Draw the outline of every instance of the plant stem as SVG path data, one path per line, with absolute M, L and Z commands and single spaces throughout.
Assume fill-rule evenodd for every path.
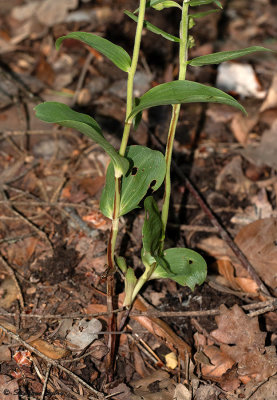
M 124 156 L 129 136 L 132 120 L 128 120 L 128 117 L 132 110 L 133 104 L 133 91 L 134 77 L 136 72 L 138 61 L 142 33 L 146 4 L 146 0 L 140 0 L 139 12 L 137 24 L 133 53 L 132 61 L 130 69 L 128 73 L 127 90 L 126 112 L 126 116 L 124 130 L 121 145 L 119 152 L 120 155 Z
M 152 274 L 156 267 L 156 263 L 153 263 L 152 265 L 147 268 L 146 269 L 144 273 L 142 274 L 138 280 L 136 285 L 132 294 L 132 300 L 130 305 L 128 306 L 130 307 L 138 294 L 140 290 L 143 286 L 148 280 Z
M 166 227 L 168 218 L 169 206 L 171 191 L 171 181 L 170 172 L 172 156 L 173 146 L 180 110 L 180 104 L 173 104 L 172 107 L 172 113 L 170 125 L 168 134 L 166 150 L 165 156 L 166 162 L 165 189 L 163 203 L 162 213 L 163 233 L 163 237 L 161 242 L 161 246 L 160 250 L 163 250 L 165 235 Z M 186 74 L 187 63 L 188 41 L 188 9 L 189 7 L 188 0 L 184 0 L 182 8 L 182 16 L 180 24 L 180 33 L 179 56 L 179 73 L 178 80 L 185 80 Z
M 116 330 L 115 315 L 112 313 L 113 309 L 113 300 L 115 292 L 114 273 L 115 269 L 114 256 L 119 223 L 120 207 L 120 200 L 121 178 L 115 170 L 115 191 L 112 224 L 107 251 L 107 260 L 109 271 L 107 279 L 107 310 L 110 314 L 108 321 L 108 330 L 111 332 Z M 138 61 L 139 52 L 145 12 L 146 0 L 140 0 L 140 6 L 137 26 L 133 54 L 130 70 L 128 72 L 127 92 L 126 111 L 126 116 L 122 140 L 119 152 L 120 155 L 124 156 L 126 149 L 130 131 L 132 120 L 127 120 L 133 106 L 133 83 Z M 116 336 L 114 335 L 109 335 L 108 344 L 109 352 L 107 356 L 107 362 L 106 362 L 108 374 L 108 380 L 110 383 L 113 379 L 113 371 Z

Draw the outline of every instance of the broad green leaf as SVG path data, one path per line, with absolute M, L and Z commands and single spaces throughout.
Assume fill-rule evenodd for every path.
M 191 7 L 205 5 L 213 3 L 217 5 L 218 7 L 222 9 L 222 5 L 221 5 L 220 1 L 216 0 L 191 0 L 189 3 L 189 4 Z
M 139 112 L 145 109 L 156 106 L 173 104 L 199 102 L 206 102 L 226 104 L 237 108 L 246 114 L 245 109 L 232 97 L 221 90 L 198 83 L 189 81 L 173 81 L 159 85 L 149 90 L 141 97 L 138 105 L 134 107 L 128 118 L 129 119 L 136 115 Z
M 58 50 L 63 40 L 68 39 L 75 39 L 80 41 L 95 49 L 99 52 L 104 55 L 117 66 L 117 67 L 126 72 L 128 72 L 131 65 L 131 59 L 128 53 L 121 47 L 113 43 L 106 39 L 91 33 L 85 32 L 73 32 L 68 34 L 57 39 L 56 43 L 56 47 Z
M 181 9 L 182 11 L 182 8 L 178 3 L 174 1 L 158 0 L 148 0 L 146 3 L 146 7 L 152 7 L 158 10 L 163 10 L 161 9 L 168 8 L 177 7 Z M 136 13 L 139 11 L 139 8 L 138 8 L 133 12 Z
M 164 259 L 168 265 L 171 272 L 166 271 L 162 266 L 158 265 L 149 279 L 169 278 L 175 281 L 181 285 L 190 287 L 193 291 L 196 284 L 201 285 L 205 281 L 207 272 L 207 267 L 206 263 L 204 259 L 201 255 L 194 251 L 190 249 L 184 248 L 171 248 L 164 251 Z
M 200 56 L 188 61 L 187 63 L 192 66 L 201 66 L 211 64 L 218 64 L 222 62 L 235 59 L 254 52 L 263 51 L 273 51 L 260 46 L 253 46 L 246 48 L 242 49 L 233 51 L 227 51 L 219 52 L 202 56 Z
M 158 255 L 159 250 L 162 236 L 163 234 L 163 226 L 159 210 L 156 202 L 152 196 L 148 196 L 144 201 L 145 217 L 142 233 L 143 251 L 149 253 L 153 256 Z
M 65 104 L 56 102 L 45 102 L 35 106 L 36 117 L 43 121 L 51 123 L 56 123 L 63 126 L 75 129 L 79 131 L 92 139 L 104 149 L 110 157 L 116 169 L 119 169 L 124 175 L 129 167 L 128 160 L 119 155 L 113 146 L 105 139 L 97 122 L 91 117 L 85 114 L 80 113 L 73 110 Z
M 143 146 L 132 146 L 127 147 L 125 156 L 130 163 L 130 168 L 125 176 L 122 177 L 120 211 L 120 216 L 125 214 L 138 207 L 138 205 L 150 188 L 154 191 L 160 187 L 164 179 L 166 166 L 163 154 L 158 151 L 152 150 Z M 111 163 L 107 170 L 105 187 L 102 193 L 100 204 L 100 209 L 105 216 L 112 219 L 114 195 L 114 171 L 113 166 Z
M 221 10 L 216 9 L 212 9 L 207 11 L 191 14 L 189 16 L 190 18 L 195 19 L 201 18 L 206 16 L 210 14 L 219 12 Z
M 160 35 L 168 40 L 175 42 L 180 42 L 180 39 L 164 31 L 152 24 L 145 20 L 144 21 L 144 27 L 150 31 L 156 34 Z M 136 22 L 138 21 L 138 17 L 134 14 L 128 11 L 124 11 L 125 14 L 129 17 Z

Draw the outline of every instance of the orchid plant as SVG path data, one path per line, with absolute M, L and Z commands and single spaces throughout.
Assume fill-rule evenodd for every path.
M 171 279 L 194 290 L 195 286 L 203 283 L 206 277 L 207 268 L 206 263 L 200 254 L 188 248 L 173 248 L 165 249 L 164 245 L 169 209 L 170 194 L 171 190 L 170 171 L 174 138 L 180 110 L 181 104 L 195 102 L 218 103 L 230 105 L 246 113 L 242 105 L 231 96 L 216 88 L 186 80 L 187 67 L 198 67 L 209 64 L 217 64 L 259 51 L 267 51 L 264 47 L 254 46 L 240 50 L 219 52 L 189 59 L 189 51 L 194 42 L 189 32 L 199 18 L 218 11 L 222 8 L 220 0 L 191 0 L 175 1 L 153 0 L 140 0 L 138 9 L 133 12 L 125 11 L 126 15 L 136 22 L 136 32 L 132 57 L 121 47 L 95 34 L 84 32 L 73 32 L 59 38 L 55 43 L 58 50 L 65 39 L 75 39 L 93 48 L 105 56 L 117 67 L 127 74 L 126 114 L 120 149 L 115 149 L 102 134 L 101 128 L 93 117 L 73 110 L 64 104 L 55 102 L 45 102 L 35 107 L 36 115 L 41 120 L 74 129 L 84 134 L 100 145 L 109 156 L 111 161 L 107 169 L 105 186 L 101 197 L 100 206 L 102 213 L 112 221 L 107 250 L 107 262 L 109 271 L 107 281 L 108 311 L 112 311 L 112 298 L 114 294 L 114 272 L 118 266 L 125 276 L 125 307 L 130 308 L 144 284 L 149 280 L 163 278 Z M 179 73 L 178 80 L 158 85 L 149 90 L 139 98 L 133 96 L 133 84 L 139 58 L 139 53 L 143 28 L 175 43 L 179 50 Z M 138 126 L 143 110 L 160 105 L 171 105 L 172 113 L 165 154 L 147 147 L 137 145 L 127 146 L 132 125 Z M 116 244 L 120 218 L 138 207 L 144 198 L 145 218 L 142 233 L 141 261 L 144 266 L 144 271 L 141 276 L 137 277 L 132 267 L 128 266 L 124 257 L 115 255 Z M 150 7 L 160 11 L 166 8 L 175 8 L 180 15 L 180 26 L 179 37 L 174 36 L 153 25 L 145 19 L 145 11 Z M 153 196 L 146 196 L 150 188 L 154 193 L 164 182 L 164 194 L 161 213 Z M 214 8 L 199 12 L 192 12 L 196 7 L 202 5 Z

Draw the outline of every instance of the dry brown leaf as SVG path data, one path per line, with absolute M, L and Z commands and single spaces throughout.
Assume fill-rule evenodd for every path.
M 273 80 L 268 92 L 267 96 L 262 105 L 260 109 L 260 112 L 262 112 L 269 109 L 277 107 L 277 74 L 275 74 L 273 78 Z
M 238 113 L 239 114 L 236 114 L 231 123 L 231 129 L 235 137 L 240 144 L 244 145 L 247 143 L 248 135 L 257 123 L 258 121 L 258 116 L 257 114 L 251 118 Z
M 215 317 L 218 328 L 209 334 L 217 340 L 217 341 L 223 343 L 220 347 L 220 350 L 238 364 L 238 375 L 241 380 L 246 381 L 253 379 L 260 381 L 266 379 L 277 372 L 277 358 L 275 350 L 271 347 L 265 347 L 265 343 L 266 333 L 260 331 L 259 322 L 257 317 L 252 318 L 246 315 L 242 309 L 237 305 L 233 306 L 229 311 L 224 305 L 221 305 L 221 315 Z
M 19 387 L 18 383 L 16 379 L 11 379 L 10 376 L 6 375 L 0 375 L 0 396 L 1 400 L 18 400 L 19 398 Z
M 62 358 L 70 354 L 70 352 L 66 349 L 59 347 L 49 343 L 44 340 L 40 339 L 30 342 L 30 346 L 31 345 L 46 356 L 52 359 L 57 360 Z
M 227 372 L 227 370 L 231 369 L 235 362 L 231 357 L 224 353 L 216 346 L 211 345 L 209 346 L 204 346 L 204 350 L 205 354 L 209 359 L 212 365 L 202 364 L 201 369 L 202 374 L 206 379 L 210 379 L 219 382 L 221 379 L 223 374 Z
M 260 331 L 258 319 L 257 317 L 253 318 L 247 316 L 244 312 L 238 305 L 234 305 L 231 309 L 227 309 L 227 307 L 221 304 L 220 309 L 221 314 L 215 318 L 218 328 L 210 333 L 210 335 L 220 342 L 226 344 L 239 344 L 240 346 L 253 347 L 264 347 L 266 333 Z
M 15 300 L 18 300 L 18 288 L 16 287 L 14 279 L 8 276 L 0 283 L 0 307 L 7 309 L 10 307 Z
M 242 228 L 235 239 L 236 243 L 247 257 L 263 281 L 273 289 L 277 289 L 277 261 L 276 263 L 277 255 L 277 218 L 265 218 L 267 219 L 258 220 Z M 243 276 L 236 265 L 235 264 L 237 275 Z

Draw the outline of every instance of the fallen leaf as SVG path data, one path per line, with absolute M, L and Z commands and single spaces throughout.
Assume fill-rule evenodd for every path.
M 178 383 L 175 389 L 173 400 L 191 400 L 192 396 L 190 391 L 182 384 Z
M 60 1 L 52 0 L 45 0 L 36 10 L 36 15 L 38 19 L 41 23 L 50 27 L 54 25 L 64 21 L 70 9 L 75 9 L 78 4 L 78 0 L 58 0 Z
M 171 369 L 175 369 L 178 365 L 178 361 L 175 353 L 173 352 L 169 353 L 165 355 L 166 366 Z
M 11 379 L 10 376 L 6 375 L 0 375 L 0 396 L 1 400 L 18 400 L 19 398 L 19 387 L 18 383 L 16 379 Z
M 202 364 L 201 369 L 202 374 L 206 379 L 210 379 L 214 381 L 220 382 L 221 379 L 224 373 L 226 373 L 228 369 L 231 369 L 235 362 L 231 357 L 221 351 L 221 349 L 213 345 L 207 345 L 209 346 L 204 346 L 203 350 L 205 354 L 209 359 L 212 365 Z
M 102 329 L 102 325 L 100 321 L 96 319 L 86 320 L 88 319 L 84 318 L 76 323 L 75 323 L 67 335 L 66 338 L 68 346 L 71 350 L 80 351 L 84 349 L 89 345 L 95 340 L 98 339 L 98 334 Z
M 49 343 L 44 340 L 40 339 L 30 342 L 30 346 L 31 345 L 46 356 L 52 359 L 57 360 L 65 357 L 70 354 L 69 350 L 66 349 Z
M 276 108 L 277 106 L 277 74 L 274 75 L 274 76 L 270 87 L 266 98 L 261 106 L 260 111 L 261 112 L 272 108 Z
M 0 284 L 0 307 L 7 309 L 11 306 L 14 301 L 18 300 L 18 290 L 13 279 L 11 277 L 7 276 Z
M 267 218 L 258 220 L 242 228 L 235 239 L 236 244 L 237 244 L 249 260 L 263 281 L 275 291 L 277 288 L 277 265 L 276 261 L 277 257 L 277 218 Z M 239 273 L 239 269 L 236 264 L 237 275 L 243 276 Z

